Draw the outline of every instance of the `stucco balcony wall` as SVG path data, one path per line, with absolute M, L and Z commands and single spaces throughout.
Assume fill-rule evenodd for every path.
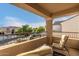
M 6 55 L 10 56 L 14 56 L 20 53 L 29 51 L 34 49 L 46 43 L 47 43 L 47 41 L 46 37 L 42 37 L 40 38 L 39 38 L 27 41 L 21 43 L 13 44 L 2 46 L 0 48 L 0 55 L 6 56 Z

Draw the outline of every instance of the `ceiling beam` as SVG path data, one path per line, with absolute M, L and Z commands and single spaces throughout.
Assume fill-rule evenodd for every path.
M 52 14 L 37 4 L 31 3 L 11 3 L 11 4 L 21 8 L 25 10 L 31 11 L 32 12 L 36 14 L 44 17 L 48 17 L 51 18 Z
M 74 7 L 64 10 L 59 12 L 53 13 L 53 16 L 51 17 L 58 17 L 68 15 L 72 14 L 77 13 L 79 12 L 79 4 Z

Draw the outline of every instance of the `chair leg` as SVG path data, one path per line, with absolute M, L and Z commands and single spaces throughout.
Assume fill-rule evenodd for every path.
M 64 47 L 67 52 L 68 56 L 70 56 L 69 51 L 66 47 Z

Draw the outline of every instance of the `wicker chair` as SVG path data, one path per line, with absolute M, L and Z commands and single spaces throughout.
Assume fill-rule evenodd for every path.
M 66 46 L 66 43 L 68 39 L 68 36 L 64 35 L 63 36 L 62 34 L 61 39 L 59 43 L 54 43 L 52 44 L 53 50 L 54 51 L 60 53 L 65 53 L 65 50 L 67 52 L 66 55 L 69 55 L 69 52 Z

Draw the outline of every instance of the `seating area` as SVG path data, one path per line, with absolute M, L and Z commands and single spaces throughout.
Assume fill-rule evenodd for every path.
M 63 46 L 62 48 L 64 49 L 59 49 L 59 47 L 54 48 L 53 46 L 48 45 L 47 41 L 49 40 L 45 38 L 47 37 L 42 37 L 37 39 L 26 41 L 20 43 L 7 45 L 5 46 L 1 46 L 0 49 L 0 55 L 4 56 L 2 55 L 7 56 L 78 56 L 79 54 L 79 48 L 77 47 L 71 46 L 70 44 L 70 47 L 68 46 L 65 47 L 69 50 L 65 50 L 64 48 L 64 45 L 67 44 L 69 44 L 69 40 L 70 40 L 72 39 L 68 39 L 68 41 L 67 38 L 69 38 L 64 35 L 63 35 L 60 37 L 64 39 L 62 40 L 63 39 L 58 40 L 60 39 L 54 38 L 54 39 L 58 41 L 59 40 L 59 42 L 63 41 L 63 44 L 60 45 Z M 74 46 L 76 42 L 77 43 L 78 42 L 79 42 L 78 40 L 77 42 L 75 41 L 74 40 L 75 43 L 73 43 L 73 40 L 71 43 L 72 44 L 74 44 Z M 55 44 L 61 44 L 59 43 L 55 41 L 54 40 Z M 63 40 L 66 39 L 67 41 Z M 53 44 L 54 44 L 54 43 L 53 42 Z M 17 51 L 17 52 L 16 53 L 16 51 Z M 69 53 L 69 54 L 68 55 L 68 53 Z
M 63 51 L 63 50 L 67 52 L 69 56 L 69 52 L 68 49 L 65 44 L 66 44 L 67 41 L 68 40 L 68 36 L 64 35 L 61 36 L 61 39 L 59 43 L 54 43 L 52 45 L 53 46 L 53 50 L 57 52 L 59 50 Z M 59 49 L 57 50 L 57 49 Z M 57 51 L 56 50 L 57 50 Z M 67 54 L 66 54 L 67 55 Z
M 33 55 L 43 56 L 43 55 L 53 55 L 53 52 L 58 52 L 59 54 L 60 52 L 58 52 L 58 50 L 61 50 L 61 51 L 64 50 L 64 51 L 67 51 L 68 55 L 69 55 L 69 51 L 67 49 L 65 45 L 68 39 L 68 36 L 65 35 L 62 35 L 61 40 L 60 40 L 60 43 L 58 44 L 57 43 L 53 43 L 52 47 L 46 45 L 43 45 L 41 47 L 39 47 L 31 51 L 25 52 L 17 55 L 17 56 L 28 56 L 29 55 L 31 56 L 32 55 L 33 56 Z M 57 50 L 57 49 L 59 49 Z M 57 50 L 57 51 L 56 50 Z M 66 54 L 65 55 L 66 55 Z
M 66 45 L 67 50 L 55 49 L 57 48 L 53 49 L 57 52 L 66 56 L 79 56 L 79 49 L 78 45 L 79 41 L 78 39 L 75 39 L 69 38 L 66 43 L 65 45 Z M 54 38 L 54 42 L 59 44 L 59 43 L 61 39 L 62 38 L 52 37 Z

